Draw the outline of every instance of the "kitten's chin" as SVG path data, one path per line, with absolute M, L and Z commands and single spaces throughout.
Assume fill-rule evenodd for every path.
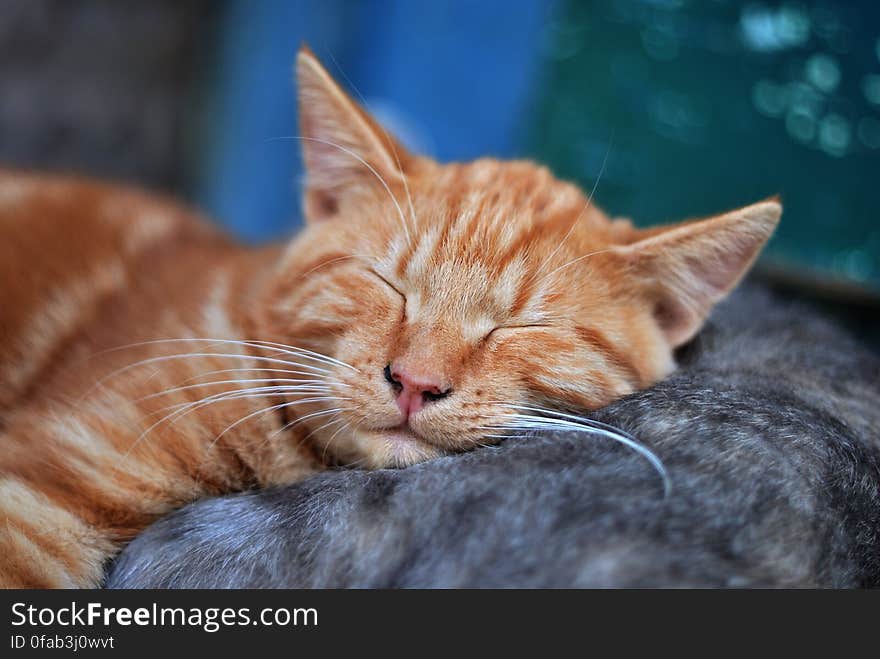
M 353 440 L 363 457 L 363 465 L 370 469 L 393 468 L 402 468 L 447 454 L 444 450 L 421 439 L 407 430 L 395 429 L 388 429 L 379 431 L 361 430 L 356 433 Z

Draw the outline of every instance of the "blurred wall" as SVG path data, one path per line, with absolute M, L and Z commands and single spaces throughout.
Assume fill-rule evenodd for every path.
M 155 0 L 151 2 L 94 0 L 71 2 L 59 0 L 4 0 L 0 6 L 0 165 L 78 172 L 136 182 L 183 194 L 189 187 L 191 169 L 188 161 L 191 108 L 194 101 L 201 53 L 210 48 L 211 3 L 202 1 Z

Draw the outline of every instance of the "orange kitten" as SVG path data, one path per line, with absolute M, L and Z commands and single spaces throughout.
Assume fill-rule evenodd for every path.
M 741 279 L 778 222 L 782 207 L 773 199 L 701 221 L 641 231 L 624 221 L 611 221 L 576 188 L 530 162 L 481 161 L 445 165 L 408 153 L 341 90 L 306 49 L 298 57 L 302 143 L 308 173 L 304 231 L 285 248 L 249 249 L 235 244 L 204 222 L 172 203 L 136 192 L 80 180 L 0 173 L 0 513 L 7 522 L 0 528 L 0 584 L 8 587 L 97 586 L 106 560 L 152 520 L 197 497 L 294 481 L 338 463 L 370 468 L 397 467 L 493 441 L 515 422 L 518 406 L 592 410 L 663 378 L 674 369 L 672 350 L 692 338 L 714 305 Z

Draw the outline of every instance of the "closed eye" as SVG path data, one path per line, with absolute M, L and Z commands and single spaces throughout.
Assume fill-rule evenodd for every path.
M 395 286 L 384 277 L 378 273 L 373 270 L 368 270 L 368 272 L 380 280 L 388 287 L 400 296 L 405 302 L 406 298 L 405 294 L 403 293 Z
M 497 332 L 510 330 L 511 331 L 537 329 L 545 329 L 551 327 L 551 325 L 547 323 L 531 323 L 533 324 L 509 325 L 499 326 L 494 328 L 485 335 L 483 341 L 487 340 Z

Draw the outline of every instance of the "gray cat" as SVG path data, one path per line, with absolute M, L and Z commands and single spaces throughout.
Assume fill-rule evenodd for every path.
M 740 290 L 716 310 L 704 331 L 679 354 L 680 369 L 667 380 L 592 414 L 595 419 L 628 431 L 660 456 L 669 474 L 670 494 L 645 457 L 605 438 L 563 433 L 508 440 L 500 445 L 399 470 L 329 472 L 284 489 L 243 494 L 198 502 L 154 524 L 127 548 L 108 572 L 107 587 L 859 587 L 880 585 L 880 358 L 812 310 L 751 285 Z

